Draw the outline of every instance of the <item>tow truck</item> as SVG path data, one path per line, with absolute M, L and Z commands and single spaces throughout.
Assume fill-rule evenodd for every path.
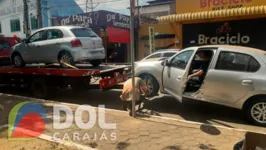
M 48 99 L 54 96 L 57 90 L 67 88 L 70 86 L 72 90 L 77 91 L 82 91 L 90 89 L 95 87 L 90 84 L 92 80 L 99 80 L 99 89 L 106 90 L 110 89 L 116 85 L 125 81 L 130 73 L 131 67 L 127 65 L 113 66 L 108 65 L 100 66 L 96 68 L 88 65 L 89 64 L 81 64 L 73 66 L 64 62 L 59 63 L 51 64 L 48 65 L 32 64 L 22 68 L 18 68 L 13 66 L 4 66 L 0 67 L 0 84 L 9 85 L 16 87 L 27 88 L 31 92 L 33 96 L 37 98 Z M 17 43 L 23 42 L 15 35 L 14 35 L 13 36 Z M 68 67 L 63 67 L 59 64 L 65 64 L 63 65 Z
M 96 81 L 99 80 L 99 89 L 104 90 L 110 89 L 116 85 L 125 81 L 128 77 L 129 72 L 131 69 L 131 67 L 126 65 L 112 66 L 105 65 L 95 68 L 86 64 L 82 64 L 75 66 L 71 66 L 68 68 L 63 68 L 58 64 L 47 65 L 31 64 L 33 65 L 28 65 L 24 68 L 18 68 L 11 66 L 6 66 L 0 67 L 0 84 L 9 85 L 15 87 L 28 88 L 34 97 L 38 98 L 47 99 L 52 98 L 57 90 L 66 88 L 71 87 L 72 90 L 77 91 L 82 91 L 90 89 L 95 87 L 90 84 L 92 80 Z

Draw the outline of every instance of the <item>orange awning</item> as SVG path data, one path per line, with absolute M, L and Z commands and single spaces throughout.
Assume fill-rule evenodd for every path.
M 259 15 L 266 14 L 266 5 L 262 5 L 264 6 L 243 7 L 241 8 L 227 9 L 211 11 L 198 12 L 192 13 L 187 13 L 171 15 L 159 17 L 158 20 L 161 23 L 177 22 L 186 21 L 198 20 L 209 19 L 222 18 L 229 17 L 242 16 L 255 15 Z

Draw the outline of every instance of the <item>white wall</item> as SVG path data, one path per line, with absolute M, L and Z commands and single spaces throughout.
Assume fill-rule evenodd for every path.
M 23 0 L 2 0 L 0 3 L 0 20 L 2 29 L 2 33 L 1 34 L 7 37 L 13 36 L 15 33 L 18 37 L 22 38 L 25 38 L 25 34 L 23 32 L 23 7 Z M 10 24 L 10 20 L 14 20 L 12 19 L 20 19 L 20 31 L 18 32 L 11 32 Z M 31 0 L 31 2 L 29 5 L 29 15 L 31 15 L 36 16 L 36 2 L 35 0 Z M 30 16 L 29 18 L 29 23 L 30 21 Z M 14 5 L 12 4 L 14 1 Z M 33 30 L 32 32 L 34 32 Z

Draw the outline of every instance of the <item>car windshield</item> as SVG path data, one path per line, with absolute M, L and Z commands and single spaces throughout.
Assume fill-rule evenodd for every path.
M 73 28 L 75 29 L 71 29 L 72 33 L 77 37 L 97 37 L 97 36 L 91 29 L 87 28 Z

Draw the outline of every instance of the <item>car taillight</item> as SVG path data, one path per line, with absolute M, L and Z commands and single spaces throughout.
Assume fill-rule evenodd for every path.
M 75 39 L 71 41 L 72 47 L 82 47 L 82 44 L 80 40 L 79 39 Z

